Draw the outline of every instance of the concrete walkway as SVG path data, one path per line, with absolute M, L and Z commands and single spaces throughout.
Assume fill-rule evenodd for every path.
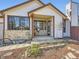
M 21 48 L 26 47 L 31 45 L 26 43 L 24 44 L 20 44 L 12 45 L 1 47 L 0 46 L 0 51 L 12 50 L 13 49 Z

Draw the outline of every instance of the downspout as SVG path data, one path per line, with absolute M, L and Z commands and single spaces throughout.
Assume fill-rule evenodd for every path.
M 71 15 L 70 22 L 70 37 L 72 40 L 71 35 L 72 37 L 71 32 L 71 27 L 72 15 L 72 0 L 69 2 L 71 2 L 71 6 L 70 4 L 71 9 L 71 13 L 70 17 Z
M 70 4 L 71 14 L 71 20 L 72 18 L 72 0 L 70 0 Z

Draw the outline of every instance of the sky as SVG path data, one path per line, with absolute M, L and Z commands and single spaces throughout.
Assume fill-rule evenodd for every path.
M 55 6 L 61 11 L 64 13 L 65 13 L 65 9 L 66 5 L 69 1 L 70 0 L 41 0 L 42 2 L 46 4 L 51 3 Z M 26 1 L 28 0 L 0 0 L 0 10 L 6 9 L 7 8 L 21 3 Z M 74 2 L 78 2 L 79 4 L 79 0 L 73 0 Z

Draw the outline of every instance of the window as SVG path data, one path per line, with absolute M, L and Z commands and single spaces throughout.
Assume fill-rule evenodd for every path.
M 68 8 L 67 10 L 67 15 L 70 16 L 71 16 L 71 12 Z
M 69 10 L 67 8 L 67 15 L 69 15 Z
M 66 20 L 63 20 L 63 32 L 66 32 Z
M 27 17 L 13 16 L 8 16 L 8 29 L 11 30 L 29 30 L 29 18 Z
M 70 17 L 72 13 L 71 12 L 70 10 Z

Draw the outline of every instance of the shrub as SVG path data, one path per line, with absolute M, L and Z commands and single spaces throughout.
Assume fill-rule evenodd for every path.
M 40 55 L 41 55 L 42 51 L 39 46 L 38 44 L 32 44 L 32 45 L 28 47 L 27 51 L 27 55 L 28 57 L 32 56 L 36 57 Z

